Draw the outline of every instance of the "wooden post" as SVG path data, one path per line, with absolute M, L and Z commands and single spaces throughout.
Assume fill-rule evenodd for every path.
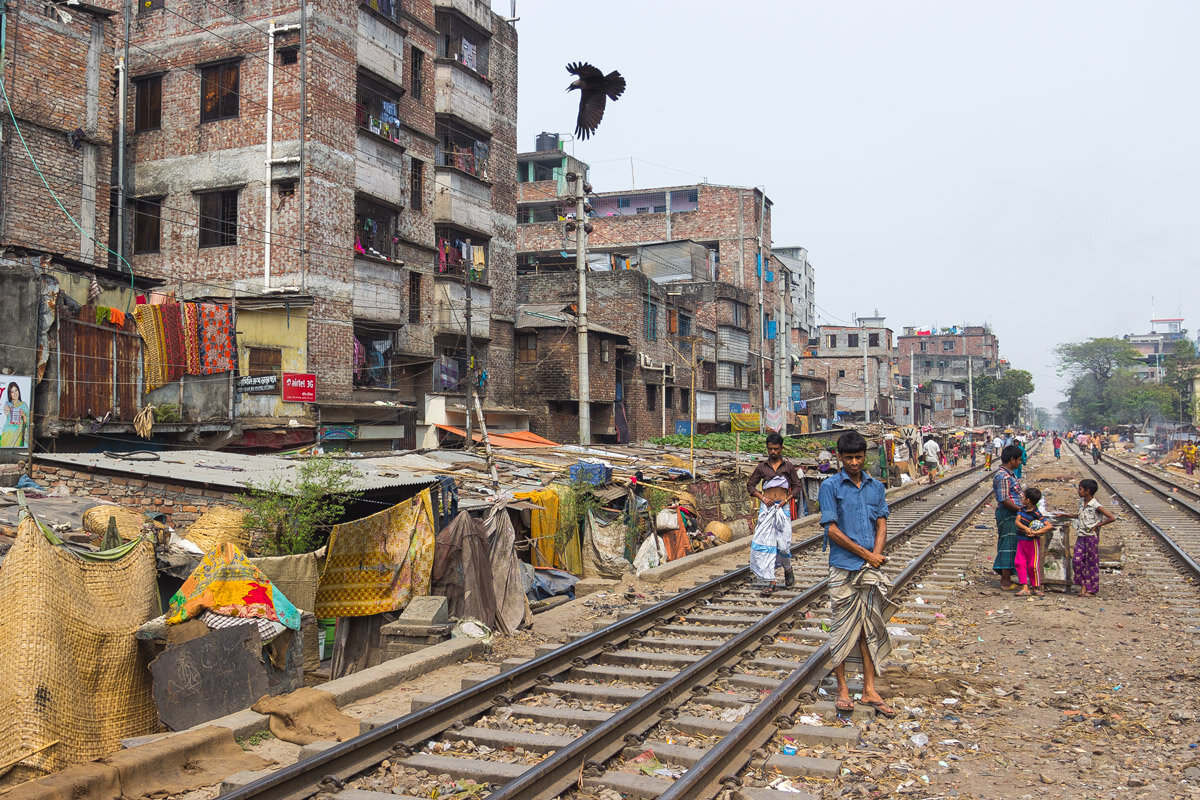
M 489 470 L 494 490 L 498 488 L 498 477 L 497 472 L 482 410 L 479 395 L 475 393 L 474 398 L 474 403 L 480 427 L 482 441 L 484 445 L 486 457 L 486 464 Z M 468 406 L 467 413 L 468 421 L 470 417 L 470 409 Z

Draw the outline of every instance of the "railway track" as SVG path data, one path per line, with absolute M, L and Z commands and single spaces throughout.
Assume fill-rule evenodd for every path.
M 802 691 L 815 689 L 827 676 L 828 601 L 825 561 L 818 534 L 793 546 L 798 587 L 761 598 L 746 567 L 718 576 L 525 662 L 512 664 L 502 673 L 402 717 L 224 795 L 229 800 L 298 800 L 319 792 L 349 800 L 407 797 L 389 776 L 413 773 L 479 784 L 478 798 L 548 798 L 609 790 L 631 797 L 697 798 L 715 796 L 755 762 L 756 750 L 783 726 L 798 737 L 829 736 L 830 727 L 814 731 L 793 724 Z M 987 475 L 975 469 L 895 502 L 889 524 L 889 573 L 898 592 L 918 579 L 990 494 L 982 484 Z M 797 776 L 827 773 L 832 766 L 821 759 L 797 759 L 774 765 Z M 624 761 L 651 749 L 664 773 L 645 775 L 620 769 Z M 801 797 L 749 785 L 741 793 L 755 797 Z M 894 637 L 899 659 L 911 634 Z

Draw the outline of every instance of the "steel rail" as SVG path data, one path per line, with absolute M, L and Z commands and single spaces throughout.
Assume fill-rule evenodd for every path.
M 703 797 L 714 797 L 724 788 L 738 788 L 743 784 L 737 774 L 750 760 L 752 752 L 767 742 L 778 728 L 791 726 L 795 722 L 791 715 L 799 704 L 798 696 L 805 686 L 819 682 L 829 670 L 830 645 L 827 641 L 710 749 L 660 796 L 658 800 L 692 800 Z M 907 565 L 893 581 L 893 592 L 898 593 L 927 566 L 930 561 L 978 511 L 990 497 L 990 493 L 983 495 L 942 534 Z
M 745 629 L 720 647 L 657 686 L 586 733 L 548 756 L 514 779 L 502 785 L 488 795 L 489 800 L 546 800 L 557 797 L 566 789 L 579 781 L 582 771 L 602 768 L 602 762 L 618 753 L 626 744 L 626 737 L 639 735 L 662 719 L 668 719 L 678 711 L 672 703 L 686 693 L 700 692 L 729 664 L 753 652 L 753 646 L 771 641 L 770 633 L 789 621 L 797 611 L 821 596 L 827 590 L 829 581 L 826 577 Z M 886 546 L 893 546 L 927 525 L 948 507 L 976 489 L 979 481 L 975 481 L 888 538 Z
M 552 651 L 377 728 L 278 770 L 220 797 L 224 800 L 299 800 L 319 791 L 315 775 L 335 786 L 344 779 L 443 732 L 460 720 L 484 713 L 494 705 L 506 705 L 513 697 L 542 683 L 558 672 L 583 664 L 617 642 L 621 642 L 695 604 L 706 597 L 723 595 L 730 586 L 744 581 L 751 572 L 747 565 L 681 592 Z M 976 467 L 904 496 L 896 504 L 917 500 L 947 484 L 979 471 Z M 793 545 L 792 553 L 820 544 L 824 534 L 820 532 Z M 920 520 L 905 528 L 898 536 L 918 528 Z
M 1173 558 L 1180 562 L 1194 578 L 1200 579 L 1200 565 L 1191 555 L 1184 551 L 1170 535 L 1154 522 L 1129 498 L 1124 495 L 1090 463 L 1073 446 L 1071 451 L 1080 461 L 1109 491 L 1113 496 L 1120 499 L 1132 514 L 1154 533 L 1166 547 Z M 1102 462 L 1135 482 L 1161 495 L 1172 503 L 1187 510 L 1200 517 L 1200 508 L 1180 499 L 1120 464 L 1110 460 Z

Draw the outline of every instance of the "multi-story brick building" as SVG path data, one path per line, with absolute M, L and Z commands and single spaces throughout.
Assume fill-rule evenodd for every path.
M 592 280 L 608 280 L 606 273 L 616 273 L 607 285 L 627 293 L 619 298 L 610 294 L 603 303 L 610 308 L 644 306 L 642 315 L 622 313 L 603 323 L 629 338 L 630 359 L 642 366 L 628 375 L 636 389 L 622 394 L 631 421 L 645 414 L 657 415 L 654 427 L 662 428 L 662 407 L 647 399 L 662 382 L 663 366 L 674 361 L 675 381 L 681 393 L 691 351 L 682 356 L 663 349 L 646 336 L 649 316 L 662 312 L 670 325 L 673 311 L 697 346 L 697 426 L 727 423 L 730 403 L 749 404 L 756 412 L 779 403 L 791 393 L 786 344 L 790 299 L 782 263 L 770 255 L 770 201 L 759 189 L 698 184 L 623 192 L 589 192 L 587 196 L 589 299 Z M 556 136 L 542 134 L 536 151 L 518 154 L 518 270 L 523 296 L 536 297 L 525 285 L 542 287 L 548 274 L 555 285 L 575 290 L 578 281 L 566 274 L 575 271 L 574 229 L 576 206 L 566 177 L 573 173 L 586 181 L 587 165 L 559 150 Z M 664 290 L 681 304 L 677 310 L 658 303 L 656 293 Z M 628 271 L 646 275 L 645 284 L 616 277 Z M 631 436 L 638 438 L 637 425 L 630 423 Z
M 836 394 L 836 412 L 844 417 L 863 418 L 865 409 L 869 409 L 873 421 L 892 418 L 896 413 L 894 402 L 896 382 L 893 365 L 893 332 L 880 324 L 881 320 L 877 318 L 864 321 L 863 326 L 820 326 L 799 360 L 795 371 L 797 376 L 825 378 L 828 392 Z
M 916 412 L 916 422 L 923 424 L 956 425 L 966 426 L 970 421 L 969 373 L 977 377 L 983 375 L 998 377 L 1007 369 L 1008 363 L 1000 357 L 998 339 L 988 327 L 967 325 L 925 329 L 909 326 L 897 338 L 897 370 L 904 389 L 900 392 L 902 403 L 897 412 L 898 421 L 913 422 L 912 411 Z M 975 424 L 981 424 L 991 411 L 975 408 Z M 916 382 L 915 407 L 911 407 L 908 388 L 911 380 Z
M 802 247 L 775 247 L 772 252 L 785 266 L 789 274 L 789 291 L 791 298 L 791 315 L 789 335 L 790 350 L 797 357 L 816 327 L 815 290 L 815 269 L 809 259 L 807 249 Z
M 257 314 L 269 334 L 253 342 L 239 335 L 239 371 L 250 376 L 279 372 L 285 360 L 316 376 L 316 403 L 302 404 L 238 393 L 233 415 L 269 427 L 288 418 L 358 426 L 359 440 L 412 445 L 414 426 L 464 422 L 462 397 L 469 381 L 500 405 L 511 401 L 515 286 L 516 32 L 482 0 L 312 0 L 302 21 L 299 0 L 277 3 L 249 0 L 233 9 L 199 0 L 179 4 L 146 0 L 134 19 L 130 65 L 131 260 L 136 271 L 167 277 L 183 296 L 232 297 Z M 467 361 L 468 291 L 474 362 Z

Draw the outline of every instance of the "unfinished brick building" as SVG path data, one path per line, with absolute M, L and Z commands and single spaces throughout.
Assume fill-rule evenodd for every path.
M 771 202 L 761 191 L 751 188 L 698 184 L 635 191 L 588 193 L 590 233 L 587 238 L 589 274 L 589 321 L 593 316 L 591 281 L 602 281 L 606 292 L 601 307 L 620 311 L 602 322 L 628 338 L 630 363 L 619 401 L 630 420 L 630 435 L 637 439 L 641 430 L 662 431 L 664 409 L 668 412 L 666 430 L 674 430 L 670 419 L 688 420 L 675 398 L 691 391 L 689 373 L 693 342 L 697 348 L 697 427 L 727 424 L 730 403 L 747 404 L 756 411 L 779 403 L 790 395 L 790 361 L 786 342 L 791 303 L 782 262 L 771 257 Z M 553 134 L 542 134 L 535 151 L 518 154 L 518 277 L 523 297 L 539 298 L 539 290 L 554 288 L 567 299 L 576 288 L 574 235 L 567 230 L 577 214 L 564 178 L 569 172 L 586 176 L 587 164 L 562 152 Z M 665 350 L 649 333 L 660 314 L 677 347 Z M 673 369 L 675 393 L 664 373 L 667 363 Z M 619 277 L 630 273 L 642 274 L 638 280 Z M 676 352 L 680 344 L 688 344 L 684 356 Z
M 303 23 L 300 2 L 271 3 L 249 0 L 233 9 L 206 0 L 145 0 L 134 19 L 128 99 L 132 261 L 136 270 L 164 277 L 186 297 L 236 297 L 275 325 L 275 338 L 239 339 L 241 375 L 278 373 L 292 346 L 305 371 L 316 374 L 316 404 L 307 405 L 239 394 L 234 414 L 277 425 L 288 417 L 350 425 L 379 446 L 413 446 L 435 423 L 463 423 L 461 415 L 426 419 L 431 397 L 462 397 L 468 380 L 496 402 L 510 402 L 515 283 L 516 32 L 482 0 L 310 0 Z M 468 285 L 470 293 L 474 364 L 466 356 Z

